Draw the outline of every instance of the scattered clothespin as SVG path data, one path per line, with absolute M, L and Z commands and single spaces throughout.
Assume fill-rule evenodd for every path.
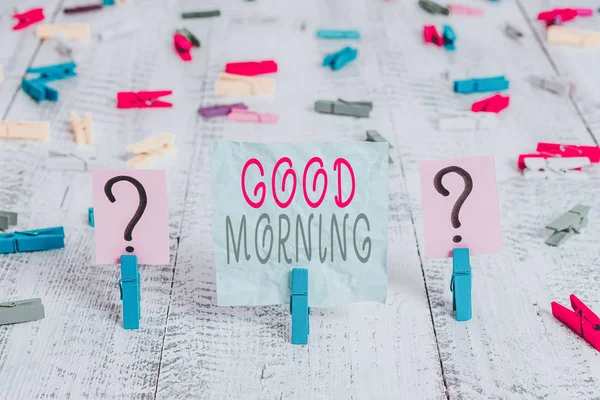
M 540 142 L 537 146 L 536 151 L 539 153 L 527 154 L 521 154 L 518 159 L 518 167 L 521 171 L 527 167 L 524 162 L 526 158 L 540 158 L 547 159 L 556 157 L 563 158 L 584 157 L 588 159 L 590 163 L 600 163 L 600 147 L 596 146 L 584 146 L 565 144 L 548 143 Z
M 193 44 L 193 46 L 199 48 L 201 45 L 200 40 L 187 29 L 185 28 L 181 28 L 176 31 L 176 33 L 183 35 L 189 42 Z
M 87 113 L 84 118 L 79 118 L 75 112 L 71 112 L 71 124 L 75 142 L 79 145 L 85 145 L 93 143 L 92 118 L 92 113 Z
M 28 140 L 35 140 L 42 141 L 47 140 L 50 136 L 50 122 L 20 122 L 0 121 L 0 138 L 5 139 Z
M 157 100 L 160 98 L 172 94 L 172 90 L 165 90 L 163 91 L 150 91 L 128 92 L 117 92 L 117 108 L 123 109 L 138 108 L 171 108 L 173 103 Z
M 560 96 L 567 94 L 568 95 L 572 94 L 575 90 L 575 86 L 574 83 L 565 81 L 558 78 L 547 78 L 535 76 L 530 76 L 529 81 L 535 86 L 544 89 L 553 93 Z
M 559 320 L 580 336 L 597 350 L 600 351 L 600 318 L 595 314 L 580 300 L 574 294 L 570 294 L 570 299 L 572 311 L 558 303 L 554 302 L 551 303 L 552 314 Z
M 314 105 L 314 109 L 316 112 L 330 114 L 352 116 L 366 118 L 368 118 L 373 106 L 372 102 L 350 102 L 339 99 L 337 101 L 317 100 Z
M 275 84 L 274 80 L 266 78 L 249 77 L 245 76 L 226 73 L 221 73 L 217 82 L 215 82 L 215 91 L 217 95 L 273 95 L 275 88 Z
M 88 219 L 89 225 L 93 227 L 95 226 L 94 215 L 94 211 L 93 207 L 89 207 L 88 210 Z
M 482 78 L 478 78 L 454 81 L 454 91 L 458 93 L 467 94 L 484 92 L 501 91 L 509 88 L 509 81 L 503 76 L 496 76 L 498 77 Z
M 276 114 L 268 113 L 259 113 L 242 109 L 233 108 L 227 117 L 231 120 L 236 121 L 244 122 L 267 123 L 277 123 L 280 117 Z
M 589 158 L 585 157 L 553 158 L 525 157 L 523 161 L 525 168 L 523 172 L 525 179 L 552 178 L 556 178 L 561 177 L 566 178 L 583 180 L 588 178 L 587 174 L 580 169 L 591 164 Z
M 455 15 L 467 15 L 480 16 L 484 15 L 484 10 L 479 8 L 474 8 L 461 5 L 453 4 L 447 4 L 447 8 L 450 10 L 450 14 Z
M 292 344 L 308 344 L 308 336 L 310 332 L 310 328 L 309 319 L 310 309 L 308 305 L 308 270 L 301 268 L 293 268 L 290 275 L 290 287 L 291 291 L 290 302 L 290 311 L 292 319 L 291 326 L 291 340 Z
M 4 211 L 0 211 L 0 230 L 5 230 L 10 229 L 8 228 L 17 224 L 17 222 L 18 214 L 13 212 Z
M 43 13 L 43 8 L 35 8 L 22 13 L 15 13 L 12 17 L 20 21 L 13 27 L 13 30 L 20 30 L 42 21 L 46 18 Z
M 360 35 L 359 31 L 355 30 L 331 30 L 321 29 L 317 31 L 317 37 L 324 39 L 359 39 Z
M 138 268 L 138 260 L 136 255 L 121 255 L 121 278 L 118 283 L 120 288 L 121 298 L 123 305 L 123 329 L 139 329 L 139 323 L 141 315 L 140 310 L 141 289 L 140 284 L 140 276 Z
M 115 5 L 115 0 L 103 0 L 103 5 L 106 6 Z
M 598 47 L 600 44 L 600 33 L 597 32 L 571 29 L 554 25 L 547 28 L 547 39 L 550 43 L 559 44 L 572 45 L 584 47 Z
M 192 61 L 191 50 L 194 46 L 183 34 L 176 33 L 173 37 L 174 43 L 174 47 L 177 53 L 183 61 Z
M 577 205 L 569 211 L 547 225 L 546 228 L 554 231 L 551 236 L 547 239 L 545 243 L 551 246 L 559 246 L 561 243 L 575 234 L 581 233 L 582 229 L 586 227 L 588 222 L 587 218 L 590 208 L 589 206 Z
M 357 49 L 349 47 L 345 47 L 337 52 L 329 54 L 324 58 L 322 65 L 330 68 L 335 71 L 340 69 L 355 59 L 356 59 L 358 53 Z
M 431 14 L 439 14 L 449 16 L 450 12 L 449 8 L 446 7 L 432 1 L 428 0 L 419 0 L 419 6 L 424 10 Z
M 64 247 L 64 231 L 62 226 L 49 228 L 28 231 L 0 234 L 0 254 L 24 252 L 48 250 L 62 248 Z
M 66 14 L 76 14 L 88 12 L 93 11 L 100 10 L 103 8 L 103 4 L 92 4 L 88 5 L 71 7 L 63 9 L 63 13 Z
M 218 105 L 207 107 L 202 107 L 198 109 L 198 114 L 202 116 L 205 119 L 207 119 L 219 116 L 227 116 L 234 108 L 241 109 L 245 109 L 249 108 L 243 103 L 236 103 L 234 104 L 222 105 Z
M 472 317 L 472 310 L 471 289 L 472 285 L 471 268 L 468 248 L 455 248 L 452 253 L 453 261 L 453 268 L 450 289 L 453 294 L 453 310 L 456 311 L 456 321 L 469 321 Z
M 393 161 L 391 155 L 391 150 L 393 147 L 393 145 L 380 135 L 377 130 L 367 130 L 366 133 L 367 138 L 366 141 L 373 142 L 377 142 L 388 143 L 389 147 L 389 163 L 393 163 Z
M 99 33 L 98 37 L 100 41 L 107 41 L 135 32 L 139 28 L 139 24 L 136 22 L 129 22 L 110 27 Z
M 227 63 L 225 67 L 225 72 L 227 73 L 246 76 L 252 76 L 272 73 L 276 73 L 278 69 L 277 63 L 273 60 L 264 60 L 266 61 L 252 62 L 243 62 Z
M 76 76 L 75 69 L 77 65 L 73 62 L 66 63 L 42 67 L 28 68 L 26 72 L 29 74 L 39 74 L 37 78 L 33 79 L 22 79 L 22 90 L 36 101 L 41 101 L 45 100 L 56 101 L 58 100 L 58 91 L 47 85 L 47 82 L 65 79 Z
M 27 322 L 39 320 L 45 317 L 43 305 L 40 298 L 34 298 L 36 299 L 31 299 L 0 303 L 0 325 L 6 325 Z
M 424 41 L 427 43 L 431 43 L 436 45 L 440 47 L 443 46 L 443 38 L 438 32 L 435 26 L 431 25 L 426 25 L 428 26 L 424 26 L 423 33 Z
M 503 96 L 499 94 L 490 97 L 473 103 L 471 107 L 471 111 L 476 112 L 490 112 L 497 113 L 503 110 L 508 107 L 510 100 L 510 96 Z
M 538 14 L 537 19 L 546 22 L 547 25 L 550 25 L 558 19 L 560 23 L 569 21 L 579 16 L 593 16 L 593 9 L 586 8 L 580 9 L 565 8 L 559 9 L 558 8 L 549 11 L 545 11 Z
M 172 153 L 175 152 L 176 149 L 173 143 L 175 138 L 174 134 L 164 133 L 157 136 L 127 146 L 126 150 L 127 152 L 137 154 L 127 161 L 127 167 L 133 169 L 137 169 L 146 167 L 154 161 Z
M 511 25 L 507 23 L 505 26 L 504 30 L 506 35 L 510 38 L 514 40 L 518 40 L 522 38 L 524 36 L 523 33 Z
M 455 50 L 455 46 L 456 36 L 452 28 L 448 25 L 444 25 L 443 28 L 443 44 L 446 50 L 451 51 Z
M 47 85 L 45 81 L 41 79 L 29 80 L 23 79 L 21 87 L 23 91 L 27 94 L 32 98 L 38 102 L 46 100 L 53 101 L 57 101 L 59 94 L 57 90 Z
M 50 25 L 41 25 L 36 28 L 36 34 L 38 38 L 44 40 L 49 39 L 56 35 L 61 35 L 66 37 L 72 40 L 90 40 L 90 28 L 89 24 L 82 24 L 60 25 Z
M 184 19 L 206 18 L 212 17 L 216 17 L 221 15 L 220 10 L 216 9 L 218 10 L 213 10 L 197 12 L 190 12 L 182 13 L 181 16 Z

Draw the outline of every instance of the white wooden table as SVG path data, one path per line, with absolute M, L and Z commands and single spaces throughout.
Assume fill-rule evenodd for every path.
M 600 174 L 593 172 L 590 181 L 525 182 L 515 167 L 518 154 L 533 151 L 538 141 L 597 144 L 600 137 L 600 51 L 547 44 L 543 25 L 535 20 L 538 11 L 570 4 L 553 0 L 460 0 L 464 4 L 485 8 L 485 17 L 432 16 L 419 9 L 415 1 L 350 0 L 254 1 L 132 0 L 127 4 L 85 14 L 64 16 L 63 7 L 87 3 L 82 0 L 4 0 L 0 5 L 0 59 L 6 79 L 0 85 L 0 120 L 51 120 L 52 134 L 49 142 L 0 141 L 0 209 L 19 212 L 19 229 L 64 225 L 67 245 L 61 250 L 0 256 L 0 301 L 42 297 L 47 318 L 36 322 L 0 327 L 0 399 L 600 399 L 600 354 L 551 316 L 550 301 L 567 304 L 571 292 L 600 312 L 600 221 Z M 363 140 L 367 129 L 376 129 L 393 143 L 395 163 L 390 167 L 389 284 L 387 304 L 359 304 L 313 311 L 309 346 L 291 346 L 288 307 L 217 307 L 211 224 L 208 147 L 215 140 L 276 141 L 322 141 Z M 94 265 L 94 230 L 87 224 L 87 208 L 91 206 L 90 168 L 99 165 L 125 167 L 125 145 L 167 131 L 175 134 L 179 154 L 165 165 L 168 178 L 171 250 L 170 266 L 142 266 L 142 329 L 127 332 L 122 327 L 118 266 Z M 473 258 L 473 320 L 457 324 L 451 311 L 451 261 L 424 259 L 418 161 L 465 155 L 494 155 L 496 160 L 504 243 L 502 254 Z M 48 21 L 59 23 L 91 23 L 93 35 L 111 24 L 139 20 L 141 27 L 135 34 L 108 42 L 92 41 L 76 50 L 77 78 L 52 83 L 60 92 L 60 101 L 37 104 L 18 88 L 27 67 L 69 61 L 55 52 L 53 44 L 37 41 L 33 28 L 12 32 L 11 7 L 21 11 L 43 5 Z M 244 99 L 255 110 L 280 113 L 278 125 L 235 124 L 223 119 L 204 121 L 196 115 L 197 107 L 235 99 L 218 99 L 212 85 L 228 61 L 271 59 L 278 60 L 277 93 L 272 99 Z M 504 74 L 511 80 L 511 106 L 500 114 L 497 127 L 477 131 L 439 132 L 436 127 L 438 117 L 468 109 L 475 97 L 456 95 L 451 89 L 453 79 Z M 556 248 L 545 245 L 545 224 L 580 202 L 593 207 L 588 230 Z M 359 58 L 337 73 L 319 66 L 323 56 L 347 43 L 315 39 L 316 28 L 360 29 Z M 117 91 L 173 89 L 172 110 L 118 110 L 115 105 Z M 318 114 L 311 110 L 315 99 L 373 100 L 375 107 L 369 120 Z M 525 79 L 531 74 L 564 75 L 577 83 L 577 94 L 562 98 L 530 86 Z M 450 23 L 458 36 L 455 53 L 422 43 L 422 25 Z M 95 145 L 78 148 L 71 137 L 69 111 L 93 112 Z M 171 47 L 174 29 L 186 26 L 203 41 L 191 64 L 182 62 Z M 222 17 L 182 21 L 180 11 L 221 8 Z M 569 22 L 571 26 L 599 31 L 600 15 Z M 520 43 L 509 40 L 502 31 L 507 21 L 525 33 Z M 596 8 L 598 2 L 582 0 L 571 6 Z M 57 154 L 66 155 L 67 163 L 57 163 Z

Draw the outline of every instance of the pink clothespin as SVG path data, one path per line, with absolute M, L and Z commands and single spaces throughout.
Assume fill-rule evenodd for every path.
M 497 113 L 508 107 L 510 99 L 510 96 L 503 96 L 499 94 L 495 95 L 477 102 L 473 103 L 471 109 L 474 112 L 490 112 Z
M 538 14 L 537 19 L 545 21 L 547 25 L 554 22 L 558 17 L 560 22 L 565 22 L 571 20 L 577 17 L 579 14 L 577 10 L 569 8 L 564 8 L 562 9 L 555 9 L 548 11 L 542 12 Z
M 252 76 L 277 72 L 278 68 L 277 63 L 273 60 L 264 60 L 266 61 L 254 62 L 243 62 L 227 63 L 225 67 L 225 72 L 227 73 L 246 76 Z
M 38 22 L 44 21 L 45 17 L 43 13 L 43 8 L 37 8 L 21 13 L 14 14 L 13 17 L 20 21 L 13 27 L 13 30 L 20 30 L 25 28 Z
M 177 53 L 183 61 L 192 61 L 191 51 L 192 47 L 193 49 L 193 44 L 182 34 L 177 33 L 173 35 L 174 43 L 174 47 Z
M 276 114 L 263 113 L 259 113 L 237 108 L 233 108 L 228 115 L 228 119 L 236 121 L 244 122 L 267 123 L 277 123 L 280 117 Z
M 442 38 L 433 25 L 428 25 L 430 26 L 424 26 L 423 35 L 424 35 L 424 39 L 426 43 L 432 43 L 440 47 L 443 46 L 443 40 Z
M 450 13 L 453 15 L 469 15 L 480 16 L 484 15 L 484 10 L 479 8 L 474 8 L 461 5 L 453 4 L 446 4 L 447 8 L 450 9 Z
M 588 157 L 592 163 L 596 163 L 600 162 L 600 147 L 596 146 L 582 146 L 565 144 L 547 143 L 540 142 L 537 146 L 536 150 L 541 153 L 553 156 L 568 157 Z
M 172 103 L 170 103 L 158 100 L 159 97 L 161 97 L 172 94 L 172 90 L 166 90 L 164 91 L 151 91 L 129 92 L 118 92 L 117 97 L 117 108 L 123 109 L 136 108 L 168 108 L 172 107 Z
M 574 294 L 570 294 L 570 299 L 572 310 L 570 310 L 560 304 L 553 302 L 551 304 L 552 314 L 563 323 L 585 340 L 597 350 L 600 351 L 600 318 L 595 314 L 580 300 Z

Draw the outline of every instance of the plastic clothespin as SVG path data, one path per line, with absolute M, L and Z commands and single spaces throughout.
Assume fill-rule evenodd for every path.
M 562 22 L 566 22 L 575 18 L 579 15 L 577 10 L 569 8 L 564 8 L 562 9 L 554 9 L 549 11 L 545 11 L 538 14 L 537 19 L 543 21 L 547 24 L 554 21 L 558 16 Z
M 40 67 L 28 68 L 26 72 L 29 74 L 38 74 L 38 77 L 33 79 L 23 79 L 21 86 L 24 92 L 37 101 L 41 101 L 45 100 L 56 101 L 58 100 L 58 91 L 45 84 L 48 82 L 65 79 L 76 76 L 75 69 L 77 65 L 73 62 L 59 64 Z
M 123 109 L 138 108 L 168 108 L 172 107 L 172 104 L 164 101 L 158 100 L 161 97 L 173 94 L 171 90 L 166 90 L 162 91 L 150 91 L 128 92 L 117 92 L 117 108 Z
M 62 248 L 64 247 L 64 230 L 62 226 L 49 228 L 35 230 L 9 233 L 0 235 L 0 254 L 24 252 L 48 250 Z
M 39 141 L 47 140 L 50 136 L 50 122 L 20 122 L 0 121 L 0 138 L 6 139 L 27 140 L 41 140 Z
M 498 113 L 508 107 L 510 100 L 510 96 L 503 96 L 499 94 L 490 97 L 473 103 L 471 107 L 471 111 L 476 112 L 489 112 Z
M 587 157 L 576 157 L 562 158 L 554 157 L 546 158 L 526 157 L 523 161 L 526 167 L 523 172 L 524 177 L 527 179 L 550 178 L 556 178 L 560 177 L 574 179 L 584 180 L 588 178 L 587 174 L 580 169 L 591 164 Z
M 88 219 L 89 225 L 93 227 L 95 226 L 94 217 L 94 211 L 93 207 L 89 207 L 88 210 Z
M 423 31 L 424 41 L 427 43 L 431 43 L 436 45 L 440 47 L 444 45 L 444 42 L 442 37 L 438 32 L 435 26 L 431 25 L 426 25 L 428 26 L 424 26 Z
M 13 18 L 20 20 L 13 28 L 13 30 L 20 30 L 25 28 L 38 22 L 42 21 L 46 18 L 43 13 L 44 9 L 42 8 L 35 8 L 22 13 L 13 14 Z
M 140 278 L 138 267 L 138 260 L 136 255 L 121 255 L 121 278 L 119 284 L 121 294 L 121 298 L 123 306 L 123 329 L 139 329 L 140 313 L 140 301 L 141 297 Z
M 452 28 L 448 25 L 444 25 L 443 28 L 443 44 L 446 50 L 451 51 L 455 50 L 455 46 L 456 36 Z
M 437 14 L 446 15 L 446 16 L 450 14 L 450 9 L 432 1 L 428 0 L 419 0 L 419 6 L 424 10 L 431 14 Z
M 551 236 L 547 239 L 545 243 L 551 246 L 559 246 L 564 241 L 575 234 L 579 234 L 587 225 L 588 220 L 587 218 L 590 208 L 589 206 L 577 205 L 567 212 L 546 226 L 546 229 L 552 230 L 554 231 Z
M 227 73 L 246 76 L 252 76 L 264 74 L 275 73 L 278 71 L 278 67 L 277 63 L 273 60 L 264 60 L 266 61 L 252 62 L 241 62 L 227 63 L 225 67 L 225 72 Z
M 93 11 L 100 10 L 103 8 L 103 4 L 90 4 L 92 5 L 88 5 L 71 7 L 63 9 L 63 13 L 66 14 L 75 14 L 88 12 Z
M 308 344 L 308 336 L 310 332 L 309 319 L 310 308 L 308 306 L 308 270 L 301 268 L 293 268 L 290 275 L 290 286 L 291 290 L 290 303 L 290 311 L 292 319 L 291 324 L 291 340 L 292 344 Z
M 528 80 L 531 84 L 535 86 L 546 90 L 560 96 L 573 94 L 575 90 L 575 85 L 571 82 L 555 77 L 556 78 L 549 78 L 531 75 Z
M 220 10 L 216 9 L 216 10 L 203 11 L 199 12 L 190 12 L 182 13 L 181 16 L 183 19 L 187 19 L 202 18 L 216 17 L 221 15 Z
M 452 253 L 453 261 L 453 268 L 450 289 L 453 293 L 453 310 L 456 311 L 456 321 L 469 321 L 472 317 L 472 308 L 471 291 L 472 285 L 471 268 L 468 248 L 455 248 Z
M 600 351 L 600 318 L 594 313 L 580 300 L 574 294 L 570 294 L 570 299 L 572 311 L 556 302 L 551 302 L 552 314 L 563 323 L 585 340 L 597 350 Z
M 333 30 L 321 29 L 317 31 L 317 37 L 324 39 L 360 39 L 360 34 L 358 30 Z
M 106 6 L 115 5 L 115 0 L 103 0 L 103 5 Z
M 192 59 L 191 53 L 191 49 L 195 46 L 182 34 L 177 33 L 173 35 L 174 43 L 174 47 L 177 53 L 183 61 L 191 61 Z
M 202 107 L 198 109 L 198 114 L 202 116 L 205 119 L 207 119 L 219 116 L 226 116 L 234 109 L 245 109 L 249 108 L 243 103 L 236 103 L 234 104 L 222 105 L 218 105 L 207 107 Z
M 358 53 L 357 49 L 349 47 L 345 47 L 339 51 L 328 55 L 324 59 L 322 65 L 330 67 L 331 69 L 335 71 L 340 69 L 355 59 L 356 59 Z
M 40 298 L 33 299 L 23 300 L 1 303 L 0 304 L 0 325 L 6 325 L 27 322 L 39 320 L 45 317 L 43 305 Z
M 600 162 L 600 146 L 585 146 L 565 144 L 539 142 L 536 148 L 538 152 L 555 156 L 568 157 L 588 157 L 591 163 L 596 163 Z
M 280 117 L 276 114 L 268 113 L 259 113 L 237 108 L 233 108 L 229 114 L 228 114 L 227 118 L 234 121 L 246 122 L 265 123 L 277 123 Z
M 463 80 L 458 80 L 454 81 L 454 91 L 458 93 L 466 94 L 482 92 L 502 91 L 509 88 L 509 81 L 503 76 L 496 76 L 498 77 L 482 78 L 478 78 Z
M 13 212 L 4 211 L 0 211 L 0 230 L 5 230 L 10 229 L 8 228 L 17 224 L 18 214 Z
M 447 8 L 450 10 L 450 14 L 455 15 L 467 15 L 480 16 L 484 15 L 484 10 L 479 8 L 474 8 L 466 6 L 455 4 L 447 4 Z
M 176 30 L 176 33 L 183 35 L 187 40 L 193 44 L 193 46 L 198 48 L 202 45 L 201 44 L 200 40 L 187 29 L 186 28 L 183 28 Z
M 366 141 L 371 142 L 373 142 L 388 143 L 390 155 L 389 156 L 389 163 L 393 163 L 391 155 L 391 150 L 394 146 L 386 140 L 383 136 L 379 134 L 377 130 L 367 130 L 366 133 Z
M 372 102 L 350 102 L 339 99 L 337 101 L 319 100 L 315 101 L 314 105 L 314 109 L 316 112 L 330 114 L 352 116 L 364 118 L 368 118 L 373 107 Z

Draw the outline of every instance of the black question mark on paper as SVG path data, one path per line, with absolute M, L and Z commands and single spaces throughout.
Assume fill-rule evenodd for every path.
M 124 238 L 127 242 L 132 240 L 132 231 L 141 218 L 145 210 L 147 203 L 147 197 L 145 189 L 141 183 L 133 177 L 120 175 L 112 178 L 105 183 L 104 190 L 105 194 L 111 203 L 117 201 L 112 192 L 112 188 L 115 183 L 122 181 L 127 181 L 135 186 L 139 195 L 139 202 L 138 207 L 134 215 L 131 219 L 124 232 Z M 127 246 L 126 251 L 130 253 L 134 251 L 133 246 Z
M 451 220 L 452 224 L 455 229 L 460 227 L 461 223 L 459 219 L 459 213 L 461 208 L 473 189 L 473 181 L 471 175 L 463 169 L 457 166 L 449 166 L 438 171 L 434 178 L 434 187 L 439 193 L 445 197 L 451 193 L 442 185 L 442 178 L 447 174 L 454 172 L 462 177 L 465 185 L 463 191 L 456 201 L 451 213 Z M 462 238 L 459 234 L 453 237 L 453 241 L 457 243 L 461 242 Z

